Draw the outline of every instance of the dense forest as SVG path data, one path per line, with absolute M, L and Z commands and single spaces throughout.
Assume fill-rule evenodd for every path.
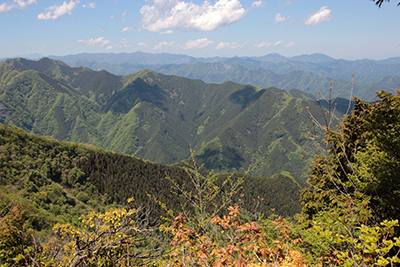
M 46 137 L 40 137 L 6 125 L 1 125 L 0 146 L 1 180 L 0 261 L 3 266 L 312 266 L 396 266 L 400 263 L 399 214 L 400 207 L 398 181 L 400 166 L 400 90 L 397 96 L 382 91 L 377 93 L 380 102 L 367 103 L 357 99 L 352 113 L 338 126 L 330 124 L 333 114 L 324 113 L 327 124 L 314 118 L 314 123 L 326 134 L 322 136 L 309 133 L 319 152 L 310 166 L 309 186 L 304 188 L 300 181 L 284 171 L 269 178 L 255 178 L 237 174 L 213 175 L 190 159 L 175 166 L 166 166 L 111 152 L 87 145 L 62 142 Z M 301 188 L 301 212 L 294 216 L 299 210 L 295 208 L 296 194 Z
M 287 91 L 272 87 L 263 89 L 257 87 L 230 82 L 219 84 L 208 84 L 203 81 L 165 75 L 148 70 L 123 76 L 117 76 L 105 71 L 94 71 L 83 67 L 73 68 L 60 61 L 45 58 L 38 61 L 33 61 L 22 59 L 10 59 L 0 63 L 0 123 L 18 127 L 32 133 L 44 136 L 52 136 L 58 140 L 89 144 L 119 153 L 131 155 L 162 164 L 171 164 L 187 159 L 190 155 L 190 147 L 195 151 L 196 161 L 217 172 L 249 172 L 251 176 L 268 177 L 278 172 L 287 171 L 305 180 L 307 171 L 313 152 L 310 148 L 312 144 L 306 136 L 313 126 L 306 108 L 308 106 L 318 115 L 320 109 L 316 98 L 297 89 Z M 337 110 L 338 118 L 348 110 L 348 100 L 340 99 Z M 302 161 L 301 154 L 307 159 Z

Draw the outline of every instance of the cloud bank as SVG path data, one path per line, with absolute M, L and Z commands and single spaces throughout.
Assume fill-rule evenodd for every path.
M 248 13 L 242 6 L 239 0 L 217 0 L 213 6 L 209 1 L 204 1 L 203 5 L 197 5 L 191 2 L 187 2 L 178 0 L 152 0 L 153 4 L 143 6 L 140 11 L 143 17 L 142 20 L 142 28 L 154 32 L 158 32 L 165 29 L 174 28 L 184 28 L 185 30 L 204 31 L 212 31 L 218 28 L 218 27 L 231 24 L 240 20 Z

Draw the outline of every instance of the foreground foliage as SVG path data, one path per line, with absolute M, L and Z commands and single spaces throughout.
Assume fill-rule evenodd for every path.
M 160 227 L 148 219 L 148 211 L 129 207 L 109 207 L 104 211 L 93 211 L 81 216 L 79 220 L 70 223 L 60 222 L 53 225 L 53 233 L 39 236 L 33 227 L 37 217 L 15 201 L 3 203 L 0 221 L 0 264 L 7 266 L 202 266 L 400 266 L 399 199 L 398 183 L 400 164 L 399 144 L 400 138 L 400 95 L 395 96 L 379 91 L 381 101 L 370 104 L 357 100 L 353 111 L 337 129 L 332 127 L 332 117 L 328 112 L 326 126 L 320 125 L 325 134 L 323 141 L 315 137 L 318 147 L 325 148 L 311 166 L 310 187 L 302 191 L 303 212 L 294 219 L 275 216 L 264 218 L 257 208 L 263 199 L 259 198 L 254 213 L 243 202 L 244 196 L 239 193 L 246 180 L 229 176 L 219 181 L 217 176 L 208 175 L 194 162 L 184 171 L 188 178 L 184 183 L 172 176 L 166 176 L 175 193 L 184 199 L 178 210 L 152 196 L 167 212 L 163 215 L 167 219 Z
M 310 186 L 302 191 L 302 197 L 303 210 L 299 220 L 305 224 L 307 251 L 314 261 L 318 260 L 333 265 L 356 266 L 385 266 L 399 263 L 399 230 L 398 226 L 400 202 L 399 185 L 400 156 L 399 152 L 400 130 L 400 91 L 397 91 L 397 97 L 382 91 L 377 93 L 381 101 L 370 104 L 357 99 L 352 114 L 346 117 L 337 129 L 330 126 L 332 118 L 328 113 L 325 120 L 329 123 L 324 126 L 315 121 L 325 132 L 324 140 L 315 139 L 319 148 L 326 147 L 322 154 L 316 157 L 311 167 Z

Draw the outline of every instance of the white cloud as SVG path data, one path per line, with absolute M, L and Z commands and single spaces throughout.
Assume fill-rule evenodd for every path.
M 261 0 L 260 1 L 256 1 L 252 3 L 252 7 L 260 7 L 264 5 L 265 3 Z
M 215 42 L 213 40 L 209 40 L 206 38 L 201 38 L 203 39 L 190 40 L 185 43 L 186 44 L 179 46 L 182 48 L 186 50 L 194 49 L 203 48 Z
M 123 32 L 127 32 L 135 30 L 131 27 L 128 27 L 128 26 L 124 28 L 120 31 Z
M 161 42 L 157 45 L 154 46 L 154 49 L 157 50 L 158 50 L 165 46 L 172 46 L 174 43 L 174 41 L 170 41 L 172 42 L 167 43 L 169 42 Z
M 95 39 L 92 38 L 88 40 L 79 39 L 77 42 L 79 42 L 83 43 L 87 46 L 98 46 L 102 47 L 111 42 L 110 40 L 105 40 L 104 38 L 106 37 L 99 37 Z
M 278 41 L 272 45 L 276 46 L 282 43 L 283 41 L 284 40 L 279 40 L 281 41 Z
M 112 46 L 108 46 L 107 45 L 106 50 L 111 50 L 112 48 Z
M 332 19 L 331 10 L 326 7 L 328 6 L 323 6 L 325 7 L 321 7 L 318 11 L 311 14 L 306 17 L 308 18 L 303 19 L 302 25 L 307 25 L 314 26 L 330 20 Z
M 272 45 L 273 43 L 272 42 L 266 43 L 268 42 L 263 42 L 259 44 L 255 44 L 254 46 L 258 48 L 268 47 Z
M 27 7 L 27 6 L 35 3 L 35 4 L 37 3 L 36 0 L 29 0 L 25 1 L 21 0 L 14 0 L 12 4 L 10 4 L 4 3 L 0 5 L 0 13 L 4 13 L 9 11 L 14 8 L 23 9 Z
M 239 44 L 236 42 L 228 43 L 230 42 L 223 43 L 225 42 L 221 42 L 221 43 L 217 45 L 216 49 L 233 49 L 240 48 L 244 47 L 247 43 Z
M 174 32 L 171 30 L 166 30 L 168 31 L 160 32 L 160 35 L 167 34 L 171 34 Z
M 285 21 L 288 17 L 287 18 L 282 16 L 281 13 L 279 13 L 275 16 L 275 20 L 274 18 L 273 23 L 276 23 L 274 24 Z
M 293 42 L 291 42 L 287 44 L 284 46 L 286 48 L 294 46 L 296 44 Z
M 6 4 L 8 3 L 4 3 L 0 5 L 0 13 L 4 13 L 7 12 L 13 8 L 13 6 L 11 5 Z
M 99 30 L 100 32 L 104 33 L 105 32 L 104 28 L 100 27 Z
M 26 1 L 20 0 L 14 0 L 14 3 L 12 4 L 16 4 L 19 9 L 24 9 L 25 7 L 34 3 L 36 4 L 37 3 L 36 0 L 30 0 Z
M 71 14 L 71 12 L 75 7 L 77 2 L 75 2 L 72 0 L 68 3 L 65 0 L 62 5 L 54 5 L 49 7 L 45 9 L 45 13 L 40 13 L 37 17 L 37 19 L 41 20 L 56 19 L 68 13 Z
M 138 45 L 139 46 L 146 47 L 147 49 L 148 45 L 147 44 L 143 42 L 139 42 Z
M 84 7 L 91 8 L 95 9 L 95 3 L 90 2 L 88 5 L 82 5 L 82 7 L 83 7 L 86 8 Z
M 179 28 L 183 27 L 186 30 L 212 31 L 221 26 L 228 25 L 240 20 L 248 13 L 242 6 L 239 0 L 217 0 L 214 5 L 211 5 L 209 1 L 204 1 L 203 5 L 197 5 L 191 2 L 190 3 L 180 0 L 151 0 L 154 4 L 143 6 L 140 11 L 143 16 L 142 23 L 142 28 L 146 29 L 149 31 L 158 32 L 164 29 L 173 28 Z

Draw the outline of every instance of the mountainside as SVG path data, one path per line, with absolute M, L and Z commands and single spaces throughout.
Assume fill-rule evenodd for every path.
M 52 138 L 33 135 L 14 127 L 0 124 L 0 212 L 4 210 L 15 202 L 22 204 L 35 215 L 31 226 L 39 231 L 45 229 L 57 222 L 70 222 L 74 224 L 79 220 L 79 216 L 91 210 L 105 210 L 111 205 L 124 204 L 128 198 L 134 198 L 138 205 L 153 206 L 152 214 L 156 219 L 164 211 L 148 197 L 147 193 L 177 212 L 181 209 L 184 198 L 171 192 L 172 183 L 165 178 L 168 176 L 189 191 L 193 188 L 188 173 L 184 168 L 176 166 L 168 166 L 145 161 L 131 156 L 118 154 L 91 146 L 66 142 L 58 142 Z M 283 172 L 267 178 L 245 176 L 241 192 L 244 206 L 253 210 L 253 199 L 259 196 L 265 199 L 259 207 L 259 211 L 269 214 L 271 208 L 275 208 L 281 215 L 293 215 L 300 211 L 299 190 L 305 186 L 303 182 L 287 173 Z M 220 181 L 226 178 L 229 174 L 220 175 Z M 237 174 L 233 179 L 243 175 Z
M 59 140 L 87 143 L 117 152 L 132 155 L 159 163 L 170 164 L 186 159 L 189 155 L 190 147 L 196 151 L 196 159 L 208 168 L 217 171 L 245 171 L 250 168 L 249 175 L 266 177 L 281 171 L 287 171 L 304 178 L 307 171 L 307 159 L 313 155 L 314 145 L 306 136 L 312 125 L 306 106 L 322 121 L 320 110 L 314 97 L 298 90 L 286 91 L 271 87 L 266 89 L 229 82 L 218 84 L 208 84 L 203 81 L 159 74 L 153 71 L 145 70 L 127 76 L 116 76 L 104 71 L 97 72 L 83 67 L 72 68 L 60 61 L 46 59 L 31 61 L 23 59 L 11 59 L 0 63 L 0 123 L 10 124 L 39 135 L 53 136 Z M 344 101 L 338 109 L 342 112 L 347 110 L 348 103 Z

